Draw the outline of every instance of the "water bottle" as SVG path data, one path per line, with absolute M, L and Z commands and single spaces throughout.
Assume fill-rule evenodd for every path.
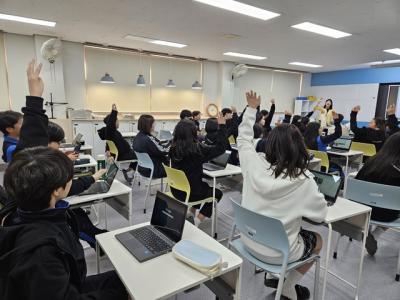
M 103 169 L 107 168 L 106 167 L 106 162 L 105 155 L 99 154 L 101 155 L 97 155 L 97 164 L 98 170 Z

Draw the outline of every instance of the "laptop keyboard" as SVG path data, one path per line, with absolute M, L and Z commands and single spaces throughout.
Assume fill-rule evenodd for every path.
M 135 230 L 130 233 L 152 252 L 152 253 L 156 253 L 163 252 L 170 249 L 171 247 L 169 244 L 164 241 L 155 233 L 148 227 L 143 227 Z

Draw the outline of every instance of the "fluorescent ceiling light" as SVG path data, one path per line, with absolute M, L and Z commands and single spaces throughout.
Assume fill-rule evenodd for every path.
M 400 60 L 387 60 L 383 61 L 377 61 L 366 63 L 369 65 L 382 65 L 389 64 L 400 63 Z
M 385 52 L 397 55 L 400 55 L 400 48 L 396 48 L 392 49 L 382 50 Z
M 187 46 L 188 45 L 173 42 L 158 40 L 155 40 L 151 41 L 151 43 L 165 46 L 179 48 L 183 48 Z
M 267 58 L 267 57 L 258 56 L 246 54 L 239 53 L 233 52 L 225 52 L 227 53 L 223 53 L 223 55 L 237 57 L 250 59 L 257 60 L 263 60 Z
M 16 21 L 17 22 L 27 23 L 37 25 L 52 27 L 55 27 L 56 23 L 57 22 L 48 21 L 37 19 L 23 17 L 5 14 L 0 14 L 0 20 Z
M 322 65 L 310 64 L 311 63 L 295 62 L 291 62 L 288 64 L 293 65 L 301 66 L 305 67 L 316 68 L 324 67 Z
M 194 1 L 202 3 L 226 10 L 245 15 L 263 20 L 268 20 L 280 16 L 280 14 L 276 13 L 243 3 L 237 1 L 231 0 L 194 0 Z
M 319 25 L 309 22 L 306 22 L 295 25 L 290 26 L 294 28 L 311 32 L 334 38 L 340 38 L 344 37 L 351 36 L 351 34 L 331 28 Z

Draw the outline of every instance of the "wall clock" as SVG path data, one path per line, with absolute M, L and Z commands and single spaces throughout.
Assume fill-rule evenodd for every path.
M 210 117 L 217 117 L 218 115 L 219 110 L 217 105 L 215 104 L 209 104 L 207 107 L 207 113 L 209 116 Z

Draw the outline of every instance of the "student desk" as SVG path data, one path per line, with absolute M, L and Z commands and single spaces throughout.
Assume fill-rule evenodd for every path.
M 94 204 L 96 202 L 103 201 L 106 205 L 106 200 L 110 198 L 117 198 L 123 202 L 128 203 L 129 209 L 128 219 L 131 225 L 132 223 L 133 209 L 132 204 L 133 206 L 132 199 L 131 188 L 122 183 L 115 179 L 114 179 L 113 183 L 110 189 L 107 193 L 87 195 L 80 196 L 80 195 L 69 197 L 65 199 L 72 207 L 77 206 L 82 206 Z M 107 215 L 105 209 L 105 223 L 107 229 Z
M 216 180 L 217 178 L 231 176 L 243 174 L 240 166 L 236 166 L 231 164 L 227 164 L 226 168 L 222 170 L 211 171 L 204 169 L 203 170 L 203 174 L 207 175 L 213 179 L 213 197 L 215 200 Z M 216 207 L 216 203 L 214 200 L 213 205 L 213 213 L 212 217 L 215 221 L 212 224 L 211 236 L 217 237 L 217 222 Z
M 327 274 L 328 272 L 340 280 L 354 288 L 356 290 L 355 299 L 358 299 L 358 295 L 360 286 L 363 264 L 366 238 L 368 233 L 371 212 L 372 208 L 340 197 L 338 197 L 335 204 L 332 206 L 328 207 L 328 212 L 324 222 L 328 227 L 328 240 L 324 243 L 327 247 L 323 277 L 322 299 L 325 299 L 327 278 Z M 329 272 L 329 260 L 332 254 L 331 248 L 332 230 L 338 231 L 336 232 L 347 234 L 352 233 L 352 235 L 356 234 L 362 241 L 358 279 L 356 285 L 355 285 L 333 273 Z
M 125 138 L 132 138 L 136 137 L 137 133 L 138 132 L 121 132 L 122 137 Z
M 102 234 L 96 236 L 96 248 L 101 247 L 110 260 L 132 299 L 165 299 L 203 283 L 204 283 L 212 290 L 212 286 L 221 283 L 229 286 L 235 295 L 234 299 L 240 299 L 241 272 L 241 268 L 243 261 L 240 257 L 194 226 L 190 223 L 186 221 L 183 234 L 182 239 L 190 240 L 201 246 L 219 253 L 222 257 L 223 262 L 227 262 L 227 267 L 223 268 L 218 276 L 217 274 L 212 281 L 210 276 L 205 275 L 174 258 L 172 253 L 165 254 L 145 262 L 139 263 L 131 254 L 115 237 L 115 235 L 136 228 L 148 225 L 148 222 Z M 100 272 L 99 255 L 97 255 L 97 271 Z
M 91 168 L 95 168 L 93 169 L 97 170 L 97 162 L 91 155 L 85 154 L 81 154 L 80 156 L 79 154 L 79 159 L 90 159 L 90 162 L 86 164 L 74 165 L 74 169 Z
M 321 169 L 321 159 L 317 158 L 314 157 L 311 161 L 310 159 L 309 166 L 309 170 L 320 171 Z

